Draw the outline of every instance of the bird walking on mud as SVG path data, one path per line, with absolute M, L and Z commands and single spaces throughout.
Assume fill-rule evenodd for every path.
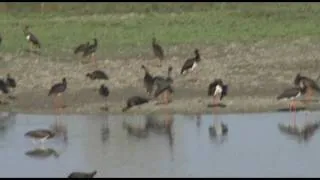
M 161 62 L 163 61 L 164 57 L 164 51 L 162 47 L 156 42 L 156 38 L 154 36 L 152 39 L 152 46 L 154 55 L 158 58 L 159 58 L 160 62 L 159 64 L 161 67 Z
M 6 83 L 8 87 L 9 88 L 11 89 L 10 92 L 11 90 L 10 94 L 13 94 L 13 92 L 17 85 L 16 80 L 12 77 L 11 77 L 9 73 L 7 74 Z M 15 96 L 11 95 L 9 95 L 10 100 L 11 99 L 15 99 Z
M 67 83 L 66 78 L 63 78 L 61 83 L 54 84 L 51 88 L 48 94 L 48 96 L 54 95 L 54 100 L 53 98 L 54 103 L 53 103 L 56 110 L 59 108 L 63 108 L 65 105 L 61 96 L 62 96 L 62 92 L 63 94 L 67 88 Z M 57 97 L 61 98 L 60 101 L 60 107 L 59 104 L 57 101 Z
M 285 89 L 278 97 L 277 95 L 277 100 L 282 100 L 282 99 L 286 100 L 290 100 L 289 107 L 289 111 L 292 112 L 293 112 L 293 124 L 295 127 L 296 123 L 296 100 L 301 97 L 305 95 L 307 92 L 308 87 L 306 86 L 304 81 L 301 81 L 298 86 Z
M 87 72 L 86 77 L 88 77 L 92 80 L 108 80 L 109 78 L 106 73 L 100 70 L 96 70 L 90 73 L 88 73 Z
M 103 97 L 107 98 L 108 97 L 110 92 L 108 88 L 108 87 L 103 84 L 102 83 L 99 89 L 99 94 Z M 103 109 L 108 110 L 107 104 Z
M 163 95 L 163 99 L 162 102 L 157 103 L 160 104 L 167 104 L 172 101 L 171 96 L 174 91 L 173 90 L 172 86 L 173 80 L 171 76 L 172 68 L 173 70 L 172 66 L 169 66 L 168 69 L 168 73 L 166 78 L 161 76 L 155 76 L 154 79 L 154 84 L 156 87 L 156 89 L 154 93 L 154 97 L 156 97 L 156 98 L 161 95 Z
M 144 78 L 143 81 L 144 89 L 145 87 L 147 94 L 148 92 L 148 94 L 150 97 L 153 90 L 154 81 L 153 77 L 148 70 L 143 64 L 141 67 L 145 72 Z
M 87 46 L 84 51 L 83 53 L 83 57 L 87 57 L 90 56 L 90 58 L 96 67 L 97 65 L 96 61 L 96 57 L 95 53 L 96 53 L 98 47 L 98 43 L 97 38 L 95 38 L 93 39 L 94 43 L 92 44 Z
M 194 50 L 195 57 L 187 59 L 183 65 L 180 72 L 181 75 L 185 74 L 186 72 L 190 72 L 190 71 L 192 72 L 198 65 L 198 64 L 201 60 L 200 53 L 199 55 L 199 50 L 197 49 Z
M 41 45 L 39 40 L 34 34 L 29 31 L 29 27 L 27 24 L 23 30 L 25 37 L 29 44 L 29 50 L 32 50 L 33 48 L 34 47 L 40 49 Z
M 122 112 L 124 112 L 133 107 L 134 106 L 136 106 L 144 104 L 149 102 L 149 99 L 147 98 L 142 97 L 138 96 L 133 96 L 129 98 L 128 99 L 126 102 L 126 108 L 125 106 L 122 110 Z
M 84 52 L 88 47 L 90 43 L 88 42 L 86 42 L 86 43 L 78 45 L 74 50 L 74 54 L 77 54 L 81 52 L 84 53 Z

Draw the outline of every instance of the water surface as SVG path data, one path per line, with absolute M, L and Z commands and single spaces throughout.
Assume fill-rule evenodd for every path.
M 123 126 L 123 120 L 133 125 L 143 125 L 147 116 L 113 116 L 109 115 L 101 116 L 84 116 L 76 115 L 60 116 L 60 120 L 66 125 L 68 132 L 68 141 L 66 142 L 61 138 L 52 139 L 45 143 L 45 147 L 50 147 L 62 153 L 57 159 L 53 156 L 41 159 L 26 156 L 25 152 L 35 147 L 31 140 L 24 137 L 25 132 L 39 128 L 47 128 L 56 122 L 56 116 L 50 115 L 34 115 L 16 114 L 8 120 L 2 120 L 0 128 L 0 156 L 1 162 L 0 177 L 65 177 L 73 171 L 98 171 L 96 177 L 320 177 L 320 172 L 318 168 L 320 143 L 317 131 L 309 141 L 300 141 L 280 133 L 277 123 L 289 123 L 291 115 L 286 113 L 240 114 L 213 116 L 209 114 L 200 116 L 200 123 L 197 127 L 197 116 L 173 115 L 165 115 L 153 117 L 162 120 L 169 117 L 173 118 L 172 133 L 172 145 L 169 136 L 165 133 L 158 133 L 150 132 L 147 138 L 140 138 L 129 136 Z M 219 139 L 209 137 L 208 128 L 215 120 L 222 121 L 228 125 L 229 129 L 228 135 Z M 304 122 L 304 113 L 300 112 L 297 117 L 300 124 Z M 110 131 L 109 136 L 103 133 L 103 129 L 108 126 Z M 311 118 L 315 118 L 320 114 L 314 111 Z

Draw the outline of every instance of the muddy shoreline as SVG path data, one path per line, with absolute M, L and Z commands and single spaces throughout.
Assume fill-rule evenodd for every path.
M 55 83 L 60 82 L 63 77 L 67 79 L 68 87 L 64 96 L 67 107 L 61 111 L 65 114 L 120 114 L 128 97 L 136 95 L 147 96 L 142 81 L 144 74 L 141 65 L 145 65 L 153 75 L 166 75 L 169 64 L 173 67 L 172 76 L 174 80 L 174 85 L 175 92 L 172 103 L 168 105 L 156 105 L 153 101 L 144 105 L 130 109 L 127 113 L 163 113 L 167 112 L 184 114 L 205 113 L 212 113 L 212 108 L 207 107 L 213 100 L 207 96 L 207 88 L 214 78 L 222 78 L 225 83 L 229 85 L 229 94 L 221 101 L 228 107 L 219 109 L 219 113 L 241 113 L 264 112 L 274 112 L 281 108 L 288 108 L 288 102 L 276 101 L 276 96 L 286 88 L 292 86 L 293 77 L 299 72 L 307 76 L 314 78 L 319 75 L 317 57 L 320 57 L 320 44 L 314 43 L 311 38 L 303 38 L 281 44 L 271 44 L 265 41 L 249 45 L 233 43 L 223 47 L 211 46 L 199 48 L 202 59 L 195 71 L 186 75 L 180 75 L 179 71 L 186 58 L 193 56 L 194 47 L 180 46 L 171 47 L 166 49 L 167 55 L 161 67 L 158 66 L 158 61 L 149 54 L 145 54 L 145 58 L 115 59 L 106 58 L 97 52 L 98 69 L 105 71 L 110 79 L 105 81 L 91 81 L 84 75 L 97 69 L 90 63 L 83 63 L 76 57 L 70 56 L 68 60 L 59 60 L 48 57 L 24 54 L 10 54 L 0 53 L 2 66 L 0 74 L 3 78 L 8 72 L 17 80 L 18 86 L 14 93 L 17 98 L 8 105 L 0 105 L 0 110 L 5 111 L 10 109 L 15 112 L 45 114 L 54 113 L 51 97 L 46 96 L 50 87 Z M 97 90 L 102 83 L 110 88 L 110 94 L 107 99 L 100 96 Z M 308 107 L 314 110 L 318 109 L 319 103 L 314 103 Z M 99 109 L 107 104 L 109 108 L 108 113 Z

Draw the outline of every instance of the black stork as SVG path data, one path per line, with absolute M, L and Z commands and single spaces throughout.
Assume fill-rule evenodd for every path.
M 141 67 L 143 70 L 144 68 L 145 73 L 143 81 L 144 89 L 145 87 L 146 91 L 148 94 L 150 96 L 153 90 L 154 81 L 153 77 L 148 70 L 143 64 Z
M 60 106 L 58 106 L 57 100 L 56 99 L 57 97 L 61 97 L 62 93 L 67 89 L 67 83 L 66 78 L 63 78 L 61 83 L 57 83 L 52 86 L 48 94 L 48 96 L 54 95 L 54 105 L 56 109 L 56 111 L 58 107 L 63 107 L 64 107 L 64 103 L 62 99 L 61 98 L 61 102 Z
M 93 39 L 94 43 L 92 44 L 87 46 L 87 49 L 86 47 L 83 53 L 83 57 L 88 57 L 90 54 L 90 57 L 94 64 L 97 65 L 96 62 L 96 58 L 95 54 L 97 50 L 98 46 L 98 43 L 97 38 L 95 38 Z
M 156 87 L 156 89 L 154 93 L 154 97 L 156 97 L 156 99 L 159 95 L 163 94 L 163 104 L 168 104 L 170 100 L 171 102 L 171 97 L 170 97 L 174 91 L 171 85 L 173 84 L 173 80 L 171 76 L 172 68 L 172 66 L 169 66 L 168 69 L 168 74 L 166 78 L 161 76 L 158 76 L 154 77 L 154 84 Z
M 303 76 L 299 73 L 298 73 L 295 78 L 294 81 L 294 85 L 296 86 L 300 86 L 302 81 L 305 86 L 306 86 L 309 91 L 307 91 L 306 95 L 307 101 L 310 101 L 315 92 L 320 93 L 320 88 L 316 82 L 312 79 L 308 77 L 304 76 Z
M 93 178 L 97 173 L 96 169 L 95 171 L 91 172 L 73 172 L 68 175 L 68 178 Z
M 293 87 L 285 89 L 278 97 L 277 95 L 277 100 L 290 100 L 289 107 L 289 111 L 294 113 L 293 116 L 293 121 L 295 126 L 296 122 L 296 99 L 301 97 L 305 95 L 306 94 L 308 89 L 306 85 L 305 86 L 305 82 L 301 81 L 298 87 Z
M 89 45 L 89 42 L 86 42 L 86 43 L 78 45 L 74 50 L 74 54 L 77 54 L 81 52 L 84 52 Z
M 11 77 L 9 73 L 7 74 L 6 83 L 9 89 L 10 87 L 11 91 L 11 95 L 12 94 L 17 85 L 16 80 L 12 77 Z M 9 96 L 9 98 L 13 99 L 16 97 L 12 96 Z
M 103 84 L 102 83 L 99 89 L 99 94 L 103 97 L 107 98 L 109 96 L 110 92 L 108 87 Z M 108 109 L 106 105 L 106 111 Z
M 129 98 L 128 99 L 126 102 L 126 108 L 125 106 L 122 110 L 122 112 L 124 112 L 131 108 L 131 107 L 141 105 L 149 102 L 149 100 L 150 99 L 139 96 L 133 96 Z
M 23 30 L 26 40 L 29 42 L 30 46 L 30 50 L 33 48 L 31 47 L 35 47 L 40 49 L 41 45 L 39 40 L 34 34 L 29 31 L 29 27 L 27 24 Z
M 160 66 L 161 64 L 161 63 L 164 58 L 164 51 L 162 47 L 156 42 L 156 38 L 154 36 L 152 39 L 152 46 L 154 55 L 158 58 L 159 58 L 160 62 Z
M 55 137 L 55 132 L 48 129 L 35 129 L 37 130 L 32 130 L 27 132 L 24 136 L 27 137 L 32 138 L 32 142 L 35 143 L 35 139 L 40 141 L 41 145 L 42 144 L 48 139 L 52 139 L 51 138 Z
M 220 79 L 216 79 L 211 83 L 209 84 L 208 91 L 208 96 L 213 96 L 213 105 L 219 104 L 219 103 L 223 98 L 223 97 L 227 96 L 228 92 L 228 85 L 224 84 L 222 80 L 222 79 L 218 78 Z
M 7 95 L 9 92 L 9 88 L 6 82 L 2 79 L 0 79 L 0 88 L 1 94 L 3 94 Z M 4 103 L 6 101 L 1 100 L 0 103 Z
M 194 50 L 195 57 L 187 59 L 181 69 L 180 74 L 183 74 L 188 71 L 193 71 L 197 66 L 201 59 L 200 57 L 199 50 L 197 49 Z
M 96 70 L 90 73 L 88 73 L 87 72 L 86 77 L 88 77 L 92 80 L 108 80 L 109 78 L 106 73 L 100 70 Z

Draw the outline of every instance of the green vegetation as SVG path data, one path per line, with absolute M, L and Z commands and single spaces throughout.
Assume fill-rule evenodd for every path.
M 154 33 L 161 44 L 165 46 L 187 44 L 223 44 L 231 41 L 249 43 L 265 39 L 279 40 L 288 39 L 294 39 L 307 36 L 317 40 L 320 34 L 319 22 L 320 16 L 320 4 L 316 3 L 147 3 L 44 3 L 42 7 L 40 3 L 0 3 L 0 31 L 4 40 L 0 48 L 1 52 L 16 52 L 23 47 L 28 47 L 23 35 L 22 28 L 25 24 L 29 24 L 33 33 L 39 38 L 46 53 L 52 55 L 67 53 L 72 48 L 79 44 L 96 37 L 99 41 L 99 54 L 111 56 L 134 55 L 150 51 L 151 39 Z

